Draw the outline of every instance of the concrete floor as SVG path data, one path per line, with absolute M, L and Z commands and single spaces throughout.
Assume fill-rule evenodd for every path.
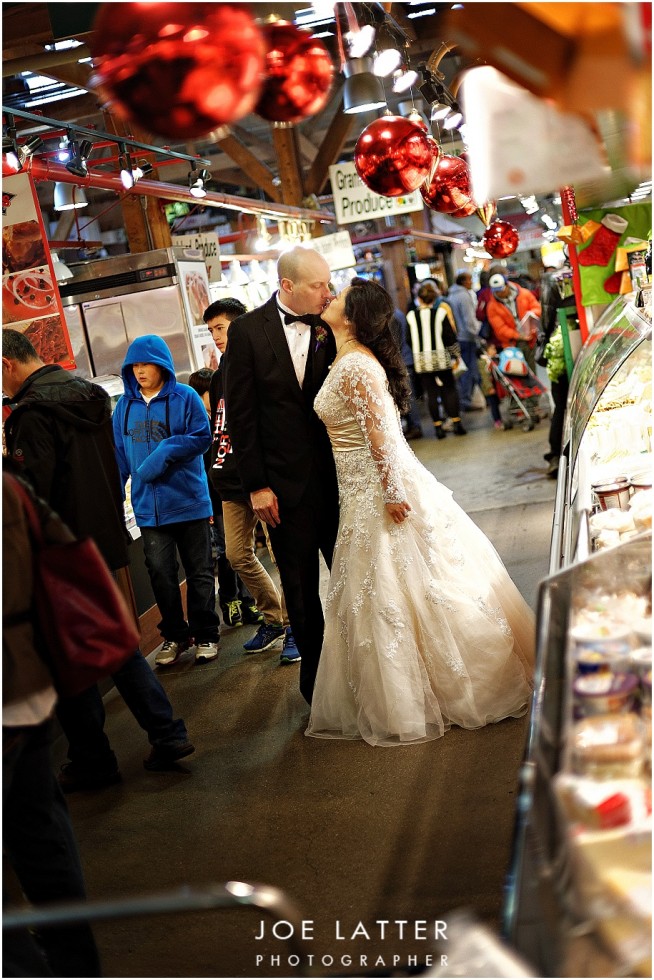
M 69 800 L 87 879 L 89 898 L 100 899 L 134 897 L 177 887 L 240 880 L 263 882 L 282 888 L 314 925 L 311 950 L 316 956 L 313 975 L 392 975 L 390 964 L 406 969 L 415 955 L 421 963 L 431 943 L 414 937 L 414 920 L 427 920 L 427 936 L 433 937 L 435 920 L 447 919 L 447 912 L 466 905 L 492 925 L 498 924 L 513 827 L 517 777 L 528 719 L 506 721 L 474 732 L 453 729 L 439 741 L 408 748 L 372 748 L 363 743 L 310 740 L 302 734 L 309 712 L 297 689 L 297 668 L 278 666 L 276 650 L 246 659 L 241 646 L 253 628 L 224 631 L 220 660 L 197 667 L 187 657 L 162 676 L 176 711 L 184 717 L 197 750 L 176 773 L 152 774 L 141 768 L 148 742 L 117 695 L 107 696 L 107 728 L 124 777 L 122 784 L 97 793 L 75 794 Z M 423 426 L 430 436 L 412 444 L 423 463 L 454 491 L 454 496 L 492 540 L 527 601 L 535 605 L 538 582 L 546 574 L 555 483 L 545 477 L 546 422 L 530 433 L 494 431 L 486 411 L 467 414 L 468 437 L 434 441 L 428 419 Z M 132 918 L 95 927 L 106 977 L 288 977 L 297 975 L 284 942 L 270 938 L 256 941 L 261 915 L 249 909 Z M 383 940 L 376 920 L 409 920 L 408 935 L 392 924 Z M 322 955 L 335 955 L 335 963 L 319 963 Z M 342 941 L 335 937 L 336 919 L 340 922 Z M 55 746 L 60 762 L 65 747 Z

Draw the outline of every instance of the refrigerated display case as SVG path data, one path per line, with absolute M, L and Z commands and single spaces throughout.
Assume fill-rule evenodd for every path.
M 545 976 L 651 976 L 651 489 L 645 489 L 651 469 L 651 292 L 649 288 L 616 300 L 598 322 L 579 355 L 571 381 L 558 486 L 549 575 L 540 585 L 537 616 L 535 688 L 525 760 L 521 771 L 512 865 L 507 884 L 504 917 L 505 938 Z M 599 544 L 593 522 L 604 514 L 615 524 L 616 536 Z M 601 497 L 600 484 L 624 476 L 624 493 Z

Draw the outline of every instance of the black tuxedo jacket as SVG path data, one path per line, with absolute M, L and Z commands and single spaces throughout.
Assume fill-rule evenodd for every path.
M 293 507 L 299 502 L 312 476 L 318 475 L 329 498 L 337 505 L 337 495 L 334 462 L 326 430 L 312 408 L 314 399 L 327 375 L 328 368 L 335 356 L 335 343 L 330 330 L 324 325 L 325 339 L 319 340 L 313 326 L 303 387 L 299 387 L 275 295 L 262 306 L 234 320 L 230 325 L 224 367 L 227 424 L 242 483 L 246 494 L 270 486 L 282 505 Z

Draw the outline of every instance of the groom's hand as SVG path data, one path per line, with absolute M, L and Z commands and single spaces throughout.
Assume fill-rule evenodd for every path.
M 273 491 L 269 488 L 265 488 L 260 490 L 252 492 L 250 496 L 251 505 L 254 512 L 258 518 L 270 526 L 274 527 L 280 524 L 278 500 Z

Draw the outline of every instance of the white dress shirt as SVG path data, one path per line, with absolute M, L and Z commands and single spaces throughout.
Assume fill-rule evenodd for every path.
M 295 315 L 291 310 L 283 306 L 278 297 L 277 304 L 282 313 L 280 314 L 293 364 L 299 385 L 303 385 L 311 338 L 311 328 L 310 324 L 299 321 L 286 325 L 284 321 L 283 313 Z

